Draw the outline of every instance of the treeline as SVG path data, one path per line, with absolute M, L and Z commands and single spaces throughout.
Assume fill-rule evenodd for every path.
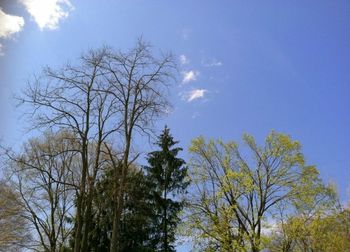
M 242 147 L 236 143 L 210 140 L 200 137 L 193 140 L 189 150 L 189 159 L 187 163 L 178 156 L 182 149 L 174 139 L 167 127 L 156 137 L 155 150 L 147 154 L 147 165 L 137 164 L 140 156 L 135 143 L 136 139 L 154 137 L 155 122 L 169 111 L 168 87 L 176 78 L 177 69 L 174 57 L 167 53 L 155 53 L 146 42 L 139 40 L 134 48 L 127 51 L 121 51 L 106 47 L 84 53 L 74 65 L 69 63 L 58 69 L 45 68 L 40 75 L 30 80 L 24 93 L 16 99 L 26 108 L 30 126 L 42 134 L 27 141 L 20 150 L 2 147 L 3 172 L 4 178 L 0 185 L 0 251 L 17 251 L 24 248 L 34 251 L 111 251 L 175 251 L 176 242 L 182 235 L 201 251 L 348 251 L 350 250 L 350 211 L 339 202 L 334 185 L 324 183 L 320 178 L 317 168 L 306 164 L 298 142 L 283 134 L 272 132 L 267 136 L 263 145 L 258 145 L 252 136 L 244 135 Z
M 9 184 L 1 183 L 1 208 L 8 216 L 0 215 L 1 219 L 5 221 L 0 238 L 1 250 L 7 251 L 13 249 L 14 242 L 27 248 L 40 251 L 73 251 L 75 246 L 76 218 L 76 197 L 81 165 L 79 157 L 76 153 L 71 153 L 71 149 L 78 148 L 71 141 L 73 135 L 66 132 L 46 132 L 43 137 L 31 139 L 21 154 L 8 154 L 9 161 L 8 170 L 11 174 L 11 180 Z M 177 142 L 173 140 L 168 128 L 165 128 L 156 143 L 159 149 L 148 154 L 148 166 L 140 167 L 132 163 L 128 168 L 128 173 L 125 180 L 123 196 L 124 204 L 120 222 L 120 251 L 174 251 L 174 246 L 176 226 L 179 221 L 179 213 L 184 205 L 184 199 L 180 196 L 185 192 L 189 183 L 186 179 L 187 175 L 187 168 L 184 161 L 176 156 L 182 149 L 175 146 Z M 89 228 L 86 247 L 87 251 L 109 251 L 111 244 L 115 200 L 116 180 L 119 176 L 111 164 L 112 160 L 107 155 L 95 184 L 90 186 L 94 186 L 90 214 L 84 221 L 88 223 Z M 119 163 L 119 172 L 121 168 Z

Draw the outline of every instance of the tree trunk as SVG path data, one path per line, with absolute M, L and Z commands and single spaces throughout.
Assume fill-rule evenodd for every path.
M 127 175 L 128 163 L 130 147 L 131 142 L 131 138 L 128 136 L 125 138 L 127 139 L 122 168 L 122 173 L 120 178 L 119 187 L 118 189 L 117 177 L 115 179 L 118 190 L 113 221 L 113 226 L 111 242 L 110 247 L 110 252 L 119 252 L 121 248 L 120 247 L 121 243 L 120 239 L 121 235 L 121 217 L 124 204 L 124 188 L 125 180 Z M 116 169 L 115 173 L 118 177 L 118 171 Z
M 167 197 L 166 188 L 164 191 L 164 198 L 165 202 L 164 207 L 164 231 L 163 229 L 164 235 L 164 251 L 167 252 L 168 252 L 168 240 L 167 223 Z
M 84 198 L 86 182 L 87 171 L 88 167 L 87 158 L 86 151 L 87 153 L 87 147 L 84 143 L 82 154 L 82 173 L 80 191 L 77 197 L 77 204 L 76 225 L 75 231 L 74 248 L 74 252 L 80 252 L 81 248 L 81 238 L 82 230 L 84 222 L 83 217 L 82 219 L 84 212 Z
M 99 136 L 99 140 L 98 144 L 96 148 L 96 156 L 93 174 L 92 178 L 88 180 L 89 184 L 89 192 L 87 198 L 87 207 L 84 219 L 85 227 L 83 235 L 82 246 L 82 251 L 88 251 L 88 237 L 90 230 L 92 214 L 92 206 L 94 198 L 94 188 L 97 175 L 100 157 L 100 151 L 102 140 L 101 142 L 102 136 L 100 131 Z
M 87 208 L 85 212 L 84 220 L 83 221 L 85 225 L 83 232 L 82 243 L 81 247 L 81 251 L 88 251 L 88 237 L 90 229 L 91 220 L 90 220 L 92 213 L 92 200 L 93 196 L 91 191 L 90 191 L 87 197 Z M 90 190 L 92 190 L 91 188 Z
M 123 201 L 123 194 L 124 193 L 118 192 L 115 206 L 115 210 L 114 214 L 113 223 L 112 235 L 110 247 L 110 252 L 116 252 L 120 251 L 120 247 L 121 227 L 121 215 L 124 202 Z M 119 191 L 122 189 L 120 185 L 119 190 Z

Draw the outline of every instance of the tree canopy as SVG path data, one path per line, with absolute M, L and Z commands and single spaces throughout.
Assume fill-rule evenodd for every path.
M 155 214 L 156 217 L 153 219 L 153 223 L 155 230 L 155 234 L 152 239 L 158 251 L 174 251 L 174 244 L 177 225 L 180 221 L 179 214 L 184 206 L 184 199 L 180 197 L 185 193 L 189 183 L 187 179 L 187 168 L 183 159 L 177 157 L 182 148 L 175 146 L 178 142 L 173 139 L 169 129 L 165 127 L 162 133 L 158 138 L 157 145 L 161 150 L 154 151 L 148 154 L 148 160 L 149 166 L 145 167 L 147 173 L 147 177 L 152 184 L 151 188 L 154 202 Z
M 233 251 L 259 251 L 264 248 L 267 241 L 264 232 L 270 222 L 274 221 L 282 206 L 288 206 L 288 212 L 296 208 L 310 207 L 322 203 L 333 196 L 332 190 L 323 184 L 318 176 L 318 171 L 314 166 L 306 166 L 299 142 L 292 140 L 288 135 L 272 132 L 266 137 L 264 146 L 259 146 L 251 135 L 244 135 L 243 140 L 247 148 L 243 150 L 234 142 L 224 142 L 220 140 L 214 140 L 206 141 L 202 136 L 194 139 L 190 148 L 191 156 L 192 180 L 194 185 L 189 216 L 191 227 L 208 250 Z

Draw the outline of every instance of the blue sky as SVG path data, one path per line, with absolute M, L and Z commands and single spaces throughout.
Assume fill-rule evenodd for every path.
M 251 133 L 261 142 L 271 129 L 289 134 L 301 142 L 308 163 L 317 165 L 324 179 L 336 182 L 342 201 L 348 200 L 347 191 L 350 184 L 350 18 L 350 2 L 346 0 L 328 1 L 241 1 L 138 0 L 110 1 L 76 0 L 2 0 L 0 4 L 0 98 L 0 136 L 7 145 L 18 146 L 29 135 L 23 135 L 26 124 L 20 117 L 20 112 L 13 105 L 12 95 L 25 87 L 27 79 L 46 65 L 57 67 L 69 60 L 74 60 L 85 50 L 107 44 L 116 48 L 126 49 L 134 45 L 135 39 L 141 35 L 157 48 L 172 51 L 179 59 L 180 72 L 178 82 L 170 91 L 170 97 L 174 107 L 172 112 L 158 124 L 160 128 L 166 123 L 186 150 L 191 139 L 199 135 L 227 140 L 238 140 L 243 133 Z

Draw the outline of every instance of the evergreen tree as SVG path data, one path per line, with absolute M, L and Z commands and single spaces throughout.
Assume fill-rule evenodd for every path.
M 143 172 L 136 167 L 133 167 L 127 177 L 123 211 L 121 223 L 121 242 L 120 247 L 121 251 L 134 252 L 150 252 L 154 251 L 151 246 L 150 240 L 152 229 L 151 225 L 152 221 L 153 211 L 151 189 L 149 184 Z M 110 241 L 112 229 L 113 206 L 114 200 L 112 196 L 113 184 L 113 170 L 109 170 L 97 186 L 97 190 L 95 202 L 95 210 L 93 218 L 94 227 L 90 235 L 90 245 L 91 251 L 107 251 L 110 245 Z
M 155 215 L 153 220 L 154 230 L 152 240 L 153 245 L 156 250 L 165 252 L 174 251 L 175 233 L 177 225 L 180 221 L 179 217 L 179 213 L 182 209 L 184 204 L 184 200 L 180 199 L 181 194 L 185 193 L 189 183 L 186 179 L 187 173 L 187 168 L 183 159 L 176 157 L 182 148 L 174 146 L 179 142 L 174 140 L 168 128 L 166 126 L 156 143 L 161 149 L 148 154 L 148 160 L 149 166 L 146 166 L 147 176 L 152 185 Z
M 176 227 L 180 220 L 178 216 L 184 205 L 184 201 L 180 199 L 181 193 L 185 193 L 188 183 L 185 179 L 187 175 L 187 168 L 184 160 L 176 157 L 182 148 L 174 147 L 178 142 L 174 141 L 166 127 L 161 135 L 160 135 L 156 144 L 160 147 L 160 151 L 155 151 L 148 154 L 148 160 L 149 166 L 144 167 L 145 171 L 135 166 L 130 167 L 130 171 L 125 182 L 124 204 L 122 213 L 120 238 L 121 236 L 120 251 L 137 252 L 174 251 L 175 233 Z M 113 182 L 115 169 L 107 169 L 97 182 L 94 195 L 93 208 L 91 219 L 91 228 L 88 239 L 88 251 L 102 252 L 108 250 L 110 246 L 113 222 L 113 207 L 115 202 L 113 190 L 115 190 Z
M 154 252 L 151 241 L 153 229 L 152 221 L 154 217 L 153 195 L 151 193 L 151 185 L 140 168 L 133 165 L 130 169 L 126 182 L 126 190 L 124 196 L 124 204 L 121 223 L 121 239 L 120 250 L 123 252 Z M 88 247 L 87 251 L 96 252 L 102 252 L 109 251 L 113 221 L 114 202 L 113 194 L 114 186 L 113 181 L 114 177 L 114 169 L 108 168 L 96 184 L 96 190 L 94 194 L 93 209 L 91 219 L 91 230 L 88 239 Z M 74 248 L 74 240 L 71 240 L 70 248 Z M 68 252 L 73 251 L 67 247 L 64 251 Z

